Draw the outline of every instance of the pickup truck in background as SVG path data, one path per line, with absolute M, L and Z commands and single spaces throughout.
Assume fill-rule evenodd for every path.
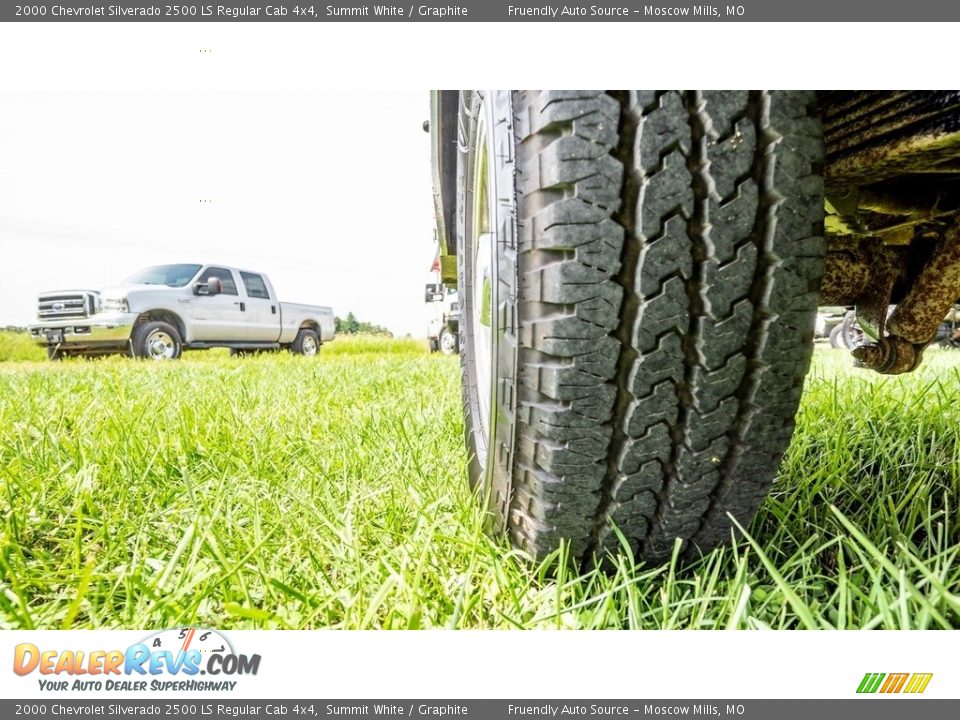
M 428 315 L 427 337 L 430 352 L 440 352 L 446 355 L 458 354 L 459 350 L 459 300 L 456 288 L 449 287 L 439 283 L 428 283 L 425 287 L 425 299 Z
M 226 347 L 234 354 L 286 348 L 297 354 L 315 356 L 323 343 L 334 339 L 335 325 L 332 309 L 327 307 L 280 302 L 267 275 L 220 265 L 172 264 L 146 268 L 116 286 L 101 290 L 72 290 L 45 292 L 38 297 L 38 322 L 28 328 L 35 343 L 46 347 L 49 358 L 123 353 L 154 360 L 178 359 L 184 350 Z

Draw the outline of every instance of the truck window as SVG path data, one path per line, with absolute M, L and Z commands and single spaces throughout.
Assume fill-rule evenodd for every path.
M 213 267 L 209 267 L 202 273 L 201 282 L 207 282 L 210 278 L 215 277 L 220 279 L 222 283 L 222 294 L 227 295 L 238 295 L 238 290 L 231 271 L 225 268 Z
M 247 295 L 252 298 L 270 299 L 269 293 L 261 275 L 241 271 L 240 275 L 243 281 Z
M 135 274 L 124 280 L 124 284 L 137 284 L 166 285 L 170 287 L 185 287 L 201 268 L 199 264 L 178 264 L 176 265 L 164 265 L 147 268 Z

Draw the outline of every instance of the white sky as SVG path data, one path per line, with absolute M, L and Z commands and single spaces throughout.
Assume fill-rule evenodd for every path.
M 270 276 L 281 300 L 328 305 L 341 317 L 352 310 L 358 318 L 387 326 L 396 334 L 426 335 L 423 289 L 434 255 L 429 137 L 420 127 L 430 112 L 427 92 L 390 93 L 368 92 L 0 93 L 0 325 L 24 325 L 33 320 L 38 291 L 62 288 L 98 288 L 118 282 L 141 267 L 164 262 L 215 262 L 262 271 Z

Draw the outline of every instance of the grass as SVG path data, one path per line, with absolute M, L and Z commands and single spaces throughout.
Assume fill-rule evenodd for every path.
M 11 362 L 35 362 L 44 360 L 46 356 L 45 351 L 31 341 L 29 335 L 23 332 L 0 331 L 0 363 Z
M 221 628 L 273 627 L 404 628 L 960 628 L 960 533 L 957 528 L 960 466 L 960 353 L 931 351 L 920 373 L 891 379 L 851 370 L 845 354 L 819 350 L 798 421 L 798 432 L 771 497 L 738 542 L 689 567 L 641 567 L 625 556 L 609 569 L 580 575 L 558 556 L 537 566 L 482 530 L 484 516 L 465 486 L 457 360 L 428 354 L 418 342 L 341 338 L 311 361 L 282 354 L 236 359 L 201 352 L 174 364 L 150 364 L 118 359 L 0 364 L 0 489 L 3 493 L 0 564 L 0 626 L 8 628 L 160 628 L 190 623 Z

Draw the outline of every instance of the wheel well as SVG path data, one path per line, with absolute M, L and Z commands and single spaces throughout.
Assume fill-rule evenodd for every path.
M 458 139 L 460 92 L 447 90 L 432 92 L 430 128 L 431 136 L 432 174 L 435 208 L 435 229 L 441 261 L 442 282 L 455 286 L 458 280 L 455 261 L 457 249 L 456 211 Z
M 136 327 L 152 321 L 162 321 L 174 326 L 180 335 L 181 341 L 185 342 L 186 338 L 185 326 L 181 318 L 175 313 L 169 310 L 157 309 L 144 312 L 139 315 L 134 325 Z

